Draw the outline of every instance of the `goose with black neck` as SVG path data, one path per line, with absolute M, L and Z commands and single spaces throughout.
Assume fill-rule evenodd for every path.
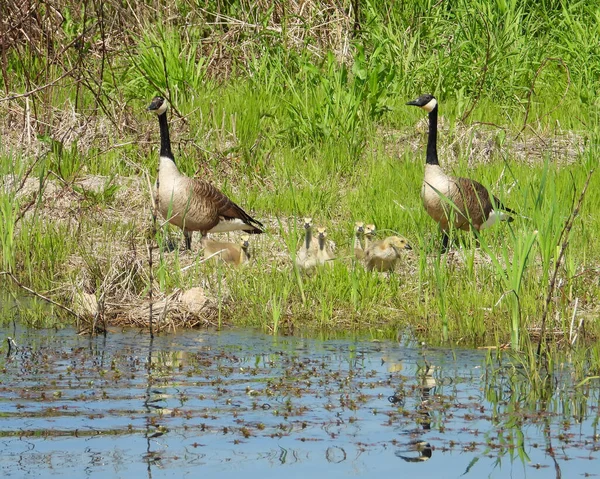
M 169 128 L 167 118 L 167 101 L 162 97 L 156 96 L 147 108 L 158 116 L 160 132 L 160 154 L 157 184 L 158 208 L 162 216 L 170 223 L 182 229 L 184 234 L 186 249 L 191 249 L 192 233 L 197 230 L 203 237 L 210 233 L 241 230 L 251 234 L 264 233 L 262 223 L 252 217 L 213 185 L 201 179 L 188 177 L 182 174 L 177 167 L 171 147 Z
M 427 212 L 440 226 L 443 236 L 443 250 L 447 250 L 449 238 L 448 234 L 451 228 L 480 231 L 500 221 L 514 221 L 507 213 L 517 214 L 507 207 L 495 196 L 489 193 L 487 189 L 477 181 L 468 178 L 448 176 L 439 164 L 437 150 L 438 101 L 432 94 L 425 94 L 406 104 L 419 107 L 428 112 L 429 127 L 424 178 L 421 190 L 422 201 Z

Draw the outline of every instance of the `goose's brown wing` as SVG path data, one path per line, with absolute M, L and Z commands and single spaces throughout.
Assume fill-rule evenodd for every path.
M 468 212 L 471 220 L 474 225 L 482 225 L 488 218 L 490 213 L 494 208 L 505 211 L 516 215 L 515 211 L 507 207 L 495 196 L 490 194 L 488 190 L 483 185 L 476 181 L 468 178 L 456 178 L 456 182 L 466 207 L 468 208 Z
M 203 197 L 208 204 L 210 204 L 218 216 L 226 220 L 239 219 L 254 229 L 248 231 L 248 233 L 255 234 L 263 233 L 263 225 L 245 212 L 242 208 L 232 201 L 224 194 L 210 183 L 196 179 L 194 181 L 194 191 L 196 195 Z
M 459 177 L 455 179 L 465 208 L 464 212 L 474 226 L 479 226 L 487 220 L 493 207 L 488 190 L 480 182 L 466 178 Z

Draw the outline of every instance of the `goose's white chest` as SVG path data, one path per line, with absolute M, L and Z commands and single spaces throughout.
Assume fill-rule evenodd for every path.
M 451 198 L 451 190 L 453 183 L 449 177 L 442 170 L 439 165 L 431 165 L 427 164 L 425 168 L 425 173 L 421 191 L 421 195 L 424 206 L 429 215 L 444 228 L 447 226 L 448 211 L 448 199 Z
M 174 162 L 168 158 L 161 158 L 160 159 L 158 176 L 159 186 L 159 192 L 161 199 L 169 198 L 172 197 L 173 193 L 180 189 L 180 183 L 182 176 Z
M 449 188 L 451 184 L 449 177 L 442 170 L 439 165 L 432 165 L 426 164 L 425 171 L 424 180 L 422 185 L 421 196 L 425 206 L 439 204 L 443 200 L 440 195 L 448 196 Z
M 180 227 L 188 207 L 189 193 L 186 182 L 187 178 L 182 175 L 173 161 L 168 158 L 160 158 L 158 177 L 158 191 L 159 209 L 164 218 L 169 218 L 170 222 Z

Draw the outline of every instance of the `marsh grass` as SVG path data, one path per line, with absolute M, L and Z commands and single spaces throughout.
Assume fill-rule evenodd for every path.
M 552 270 L 560 253 L 560 235 L 587 174 L 598 162 L 597 66 L 587 60 L 600 53 L 596 36 L 588 21 L 598 14 L 585 4 L 561 4 L 561 8 L 514 2 L 457 2 L 451 10 L 438 2 L 397 4 L 361 2 L 360 33 L 352 32 L 353 19 L 341 8 L 322 9 L 310 1 L 300 17 L 293 2 L 276 2 L 273 10 L 238 2 L 198 9 L 188 0 L 169 1 L 160 15 L 145 3 L 128 10 L 116 1 L 84 2 L 60 22 L 48 16 L 45 38 L 37 24 L 7 4 L 5 18 L 24 20 L 22 34 L 10 35 L 1 77 L 3 128 L 1 151 L 0 236 L 2 270 L 14 273 L 26 285 L 68 303 L 72 289 L 83 286 L 105 300 L 107 319 L 123 318 L 123 305 L 143 302 L 151 290 L 160 303 L 198 285 L 211 297 L 210 325 L 242 324 L 256 326 L 274 334 L 311 331 L 345 332 L 368 331 L 375 337 L 394 337 L 404 328 L 430 341 L 472 344 L 511 342 L 515 349 L 530 351 L 529 336 L 537 333 Z M 242 269 L 200 259 L 197 244 L 192 254 L 167 250 L 171 241 L 182 244 L 179 230 L 164 225 L 152 236 L 150 193 L 145 175 L 156 176 L 158 135 L 156 121 L 143 110 L 155 93 L 165 94 L 172 106 L 171 124 L 174 152 L 181 172 L 210 180 L 268 226 L 268 234 L 252 239 L 253 260 Z M 430 90 L 441 100 L 439 151 L 443 167 L 453 174 L 477 178 L 519 214 L 515 221 L 481 233 L 478 245 L 468 233 L 452 232 L 456 247 L 447 254 L 439 254 L 440 234 L 421 206 L 420 196 L 427 126 L 421 113 L 404 107 L 405 100 Z M 571 320 L 583 321 L 579 342 L 599 335 L 593 319 L 599 314 L 600 180 L 595 175 L 570 233 L 549 308 L 548 338 L 560 344 L 571 334 Z M 413 246 L 393 275 L 369 273 L 352 256 L 352 224 L 358 220 L 376 223 L 382 237 L 401 233 Z M 312 216 L 337 244 L 335 264 L 308 276 L 293 266 L 302 216 Z M 151 276 L 148 270 L 147 241 L 156 245 Z

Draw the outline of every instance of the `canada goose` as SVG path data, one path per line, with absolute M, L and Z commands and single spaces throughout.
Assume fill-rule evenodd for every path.
M 365 264 L 368 271 L 376 270 L 381 272 L 386 271 L 393 271 L 397 261 L 401 256 L 401 250 L 404 249 L 410 250 L 411 248 L 406 239 L 398 236 L 391 236 L 382 240 L 372 243 L 365 252 Z
M 417 106 L 428 112 L 429 128 L 424 179 L 421 191 L 421 196 L 427 213 L 440 225 L 443 235 L 443 249 L 446 250 L 448 245 L 448 233 L 451 226 L 458 229 L 467 230 L 472 228 L 477 231 L 484 229 L 499 221 L 513 221 L 513 218 L 500 211 L 516 214 L 516 212 L 504 206 L 498 198 L 489 194 L 488 190 L 481 184 L 468 178 L 447 176 L 439 165 L 437 151 L 437 130 L 438 102 L 432 94 L 425 94 L 406 104 Z
M 249 248 L 249 235 L 245 234 L 240 237 L 239 243 L 223 242 L 208 240 L 203 241 L 204 249 L 204 257 L 208 259 L 211 256 L 217 256 L 224 261 L 237 266 L 248 261 L 250 259 Z
M 307 217 L 303 219 L 303 225 L 305 232 L 305 236 L 303 244 L 297 252 L 295 261 L 297 266 L 302 269 L 310 269 L 316 266 L 318 262 L 317 255 L 319 248 L 318 239 L 312 236 L 312 218 Z
M 186 249 L 191 249 L 192 232 L 199 231 L 203 237 L 210 232 L 223 232 L 239 230 L 243 230 L 253 234 L 263 233 L 262 224 L 250 216 L 241 208 L 211 184 L 201 179 L 191 178 L 181 174 L 175 163 L 171 147 L 166 111 L 167 103 L 164 98 L 156 96 L 147 109 L 157 114 L 159 122 L 161 140 L 159 169 L 157 182 L 158 206 L 163 217 L 183 230 L 185 239 Z
M 318 247 L 317 258 L 319 264 L 324 264 L 333 265 L 332 261 L 335 257 L 329 248 L 326 243 L 327 233 L 326 228 L 320 226 L 317 230 Z
M 371 243 L 376 234 L 376 228 L 374 224 L 367 224 L 364 228 L 364 250 L 366 251 Z
M 355 258 L 358 260 L 362 260 L 364 257 L 364 248 L 362 244 L 365 230 L 364 222 L 356 222 L 355 225 L 354 251 Z

